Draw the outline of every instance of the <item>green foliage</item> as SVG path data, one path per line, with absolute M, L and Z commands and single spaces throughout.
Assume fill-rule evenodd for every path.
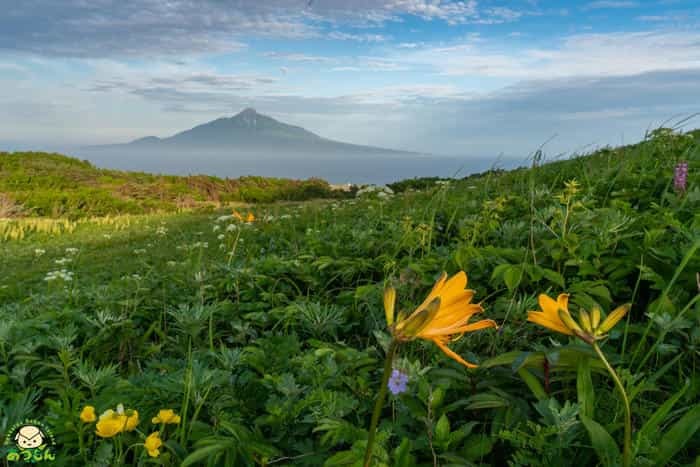
M 313 178 L 303 181 L 249 176 L 236 179 L 223 179 L 211 176 L 172 176 L 99 169 L 87 162 L 57 154 L 26 152 L 0 153 L 0 218 L 19 213 L 32 216 L 75 218 L 121 214 L 138 214 L 161 211 L 174 211 L 184 208 L 215 206 L 233 202 L 266 203 L 277 201 L 300 201 L 324 198 L 336 198 L 344 196 L 343 192 L 333 191 L 327 182 Z
M 624 411 L 609 375 L 590 347 L 527 322 L 527 311 L 537 309 L 537 295 L 569 292 L 572 312 L 599 305 L 605 315 L 618 305 L 631 302 L 631 311 L 600 344 L 632 399 L 634 465 L 693 465 L 700 442 L 699 407 L 700 307 L 696 274 L 700 269 L 700 152 L 696 137 L 661 131 L 637 145 L 599 151 L 588 155 L 506 172 L 497 171 L 383 199 L 253 205 L 254 223 L 237 221 L 228 209 L 59 224 L 64 227 L 36 228 L 0 243 L 0 439 L 13 424 L 29 416 L 46 422 L 56 434 L 59 465 L 219 465 L 361 465 L 387 337 L 381 292 L 389 282 L 397 289 L 397 310 L 411 311 L 422 302 L 440 272 L 466 269 L 475 298 L 500 328 L 466 334 L 449 348 L 481 366 L 471 371 L 448 359 L 429 341 L 402 346 L 394 366 L 409 374 L 408 392 L 387 397 L 374 446 L 375 465 L 406 467 L 429 465 L 613 465 L 619 461 Z M 83 162 L 57 155 L 3 155 L 0 191 L 36 214 L 81 217 L 97 213 L 136 212 L 193 203 L 244 201 L 293 200 L 322 193 L 323 183 L 277 181 L 253 177 L 236 181 L 197 177 L 166 177 L 98 170 Z M 107 439 L 96 438 L 94 423 L 83 424 L 78 417 L 83 405 L 95 405 L 98 414 L 121 403 L 140 412 L 138 430 Z M 673 168 L 680 159 L 689 161 L 688 189 L 683 193 L 673 191 Z M 141 444 L 147 435 L 160 429 L 164 441 L 158 458 L 150 458 Z M 150 421 L 163 408 L 174 409 L 182 418 L 181 424 L 161 426 Z

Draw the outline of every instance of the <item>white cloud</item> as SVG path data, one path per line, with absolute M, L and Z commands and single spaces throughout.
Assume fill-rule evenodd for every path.
M 635 8 L 641 5 L 637 1 L 619 0 L 600 0 L 598 1 L 594 1 L 587 4 L 582 8 L 589 10 L 593 9 L 608 9 L 631 8 Z
M 279 59 L 292 62 L 313 63 L 333 63 L 337 62 L 337 59 L 329 57 L 305 54 L 303 53 L 283 53 L 271 51 L 272 52 L 265 52 L 263 55 L 267 57 Z
M 440 47 L 427 47 L 395 54 L 389 58 L 397 63 L 409 65 L 433 67 L 438 73 L 449 76 L 491 77 L 513 79 L 530 79 L 581 76 L 606 76 L 629 75 L 659 70 L 673 70 L 700 67 L 700 33 L 677 31 L 651 31 L 596 34 L 578 34 L 565 37 L 560 43 L 548 48 L 530 46 L 516 50 L 489 42 L 477 45 L 466 43 Z
M 335 40 L 340 40 L 344 41 L 347 40 L 361 42 L 383 42 L 387 40 L 386 36 L 378 34 L 354 34 L 336 31 L 327 34 L 329 38 Z

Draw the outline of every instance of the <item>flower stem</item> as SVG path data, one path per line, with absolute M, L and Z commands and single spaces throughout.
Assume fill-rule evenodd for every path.
M 627 467 L 631 466 L 631 413 L 629 400 L 621 381 L 616 373 L 595 341 L 592 346 L 603 363 L 614 381 L 617 388 L 622 398 L 625 409 L 625 426 L 624 437 L 623 460 L 623 466 Z
M 364 467 L 369 467 L 371 464 L 373 450 L 373 446 L 377 427 L 382 408 L 386 397 L 388 381 L 392 370 L 393 359 L 399 344 L 398 340 L 392 340 L 387 351 L 381 385 L 375 404 L 372 416 L 370 428 L 368 434 L 367 445 L 364 460 Z

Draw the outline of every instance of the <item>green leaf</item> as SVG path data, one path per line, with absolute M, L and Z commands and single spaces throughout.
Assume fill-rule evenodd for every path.
M 210 456 L 227 449 L 231 447 L 231 443 L 228 442 L 224 443 L 220 443 L 211 445 L 198 449 L 193 452 L 183 460 L 181 467 L 187 467 L 195 464 L 202 461 Z
M 589 434 L 592 445 L 600 460 L 604 466 L 614 466 L 618 464 L 621 457 L 619 449 L 611 435 L 598 423 L 582 414 L 578 415 Z
M 507 407 L 509 404 L 507 400 L 500 396 L 495 394 L 489 393 L 484 393 L 482 394 L 477 394 L 473 396 L 469 397 L 468 402 L 467 409 L 473 410 L 482 409 L 494 408 Z
M 475 435 L 469 437 L 465 443 L 466 447 L 463 452 L 466 458 L 472 461 L 478 460 L 489 454 L 493 447 L 493 442 L 488 435 Z
M 542 272 L 544 277 L 551 282 L 561 287 L 561 288 L 565 288 L 565 280 L 563 276 L 559 273 L 553 270 L 544 268 L 543 267 Z
M 413 457 L 410 453 L 411 449 L 411 441 L 407 438 L 403 438 L 401 444 L 395 449 L 394 454 L 394 467 L 412 467 L 415 465 L 415 461 Z
M 696 404 L 692 409 L 688 411 L 685 415 L 668 430 L 658 444 L 659 448 L 655 457 L 655 465 L 667 465 L 670 460 L 678 451 L 682 449 L 700 427 L 700 404 Z
M 444 413 L 439 419 L 436 425 L 435 432 L 435 436 L 436 442 L 442 444 L 448 441 L 450 433 L 450 424 L 447 417 Z
M 676 403 L 685 393 L 690 386 L 690 381 L 686 379 L 686 382 L 682 388 L 675 394 L 661 405 L 647 421 L 638 432 L 638 439 L 646 438 L 653 442 L 659 437 L 652 435 L 659 434 L 659 428 L 670 412 Z
M 547 398 L 547 395 L 545 391 L 538 378 L 525 368 L 522 367 L 517 370 L 518 374 L 523 380 L 529 388 L 533 394 L 538 400 L 542 400 Z
M 512 266 L 506 270 L 503 276 L 505 284 L 510 291 L 513 291 L 520 283 L 522 278 L 523 272 L 521 266 Z
M 591 373 L 590 363 L 591 359 L 587 357 L 584 357 L 579 360 L 577 371 L 577 390 L 578 402 L 580 406 L 581 414 L 589 418 L 592 418 L 594 414 L 595 404 L 595 396 Z

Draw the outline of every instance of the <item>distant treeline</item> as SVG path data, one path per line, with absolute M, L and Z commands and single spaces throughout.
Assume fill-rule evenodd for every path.
M 202 175 L 188 176 L 157 175 L 153 174 L 102 169 L 97 168 L 90 163 L 62 155 L 36 152 L 0 152 L 0 217 L 25 216 L 41 216 L 74 218 L 125 213 L 135 214 L 219 205 L 231 202 L 253 202 L 300 201 L 318 198 L 335 198 L 352 195 L 345 192 L 334 190 L 326 181 L 319 179 L 297 180 L 249 176 L 233 179 Z

